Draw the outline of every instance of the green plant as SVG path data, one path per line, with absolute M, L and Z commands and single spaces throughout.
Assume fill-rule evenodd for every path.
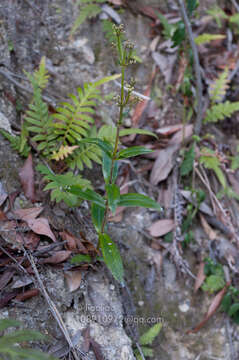
M 82 199 L 87 200 L 91 202 L 91 211 L 92 221 L 98 234 L 99 243 L 98 245 L 102 252 L 105 263 L 113 275 L 119 282 L 123 284 L 123 266 L 120 254 L 115 243 L 112 240 L 106 231 L 109 212 L 115 213 L 118 206 L 139 206 L 154 209 L 160 211 L 161 209 L 160 205 L 156 202 L 143 194 L 131 193 L 121 195 L 119 187 L 115 184 L 117 176 L 119 160 L 151 152 L 152 151 L 141 146 L 136 146 L 119 150 L 120 136 L 132 133 L 147 133 L 142 130 L 136 129 L 125 130 L 121 129 L 124 111 L 128 105 L 134 88 L 132 80 L 130 84 L 125 84 L 126 70 L 125 68 L 136 61 L 132 58 L 133 46 L 130 42 L 122 42 L 123 26 L 114 27 L 116 38 L 116 46 L 119 62 L 121 69 L 121 90 L 120 94 L 117 98 L 117 103 L 119 107 L 119 117 L 116 125 L 108 135 L 108 141 L 103 135 L 103 139 L 97 138 L 86 138 L 80 141 L 80 143 L 97 145 L 103 153 L 102 170 L 105 183 L 105 195 L 104 197 L 89 188 L 84 190 L 81 185 L 72 185 L 66 190 Z M 107 131 L 110 129 L 105 127 Z
M 49 355 L 37 350 L 29 348 L 26 348 L 26 342 L 37 341 L 42 341 L 46 340 L 46 337 L 40 333 L 31 329 L 27 330 L 17 330 L 5 333 L 3 332 L 6 330 L 13 327 L 15 328 L 21 326 L 22 324 L 16 320 L 10 319 L 0 319 L 0 354 L 2 360 L 18 360 L 22 359 L 29 360 L 54 360 L 55 358 Z M 20 346 L 21 342 L 25 344 L 25 348 Z
M 230 117 L 234 112 L 239 111 L 239 102 L 231 102 L 229 101 L 221 102 L 227 90 L 229 81 L 228 76 L 228 69 L 226 68 L 219 76 L 219 78 L 214 81 L 210 86 L 209 92 L 210 96 L 211 103 L 210 107 L 207 111 L 204 119 L 204 123 L 212 122 L 216 122 L 220 120 L 224 120 L 226 117 Z
M 230 286 L 227 292 L 222 301 L 221 308 L 221 309 L 229 315 L 235 323 L 239 324 L 239 290 L 233 286 Z
M 140 337 L 139 342 L 142 351 L 144 356 L 147 357 L 153 357 L 153 350 L 147 345 L 152 345 L 153 342 L 160 332 L 162 328 L 162 323 L 157 323 L 148 330 Z M 142 356 L 140 354 L 138 349 L 135 349 L 134 352 L 135 355 L 137 360 L 142 360 Z
M 213 261 L 211 258 L 206 258 L 204 259 L 205 263 L 204 272 L 206 276 L 206 278 L 203 283 L 201 287 L 204 291 L 211 293 L 212 293 L 216 292 L 220 290 L 225 286 L 224 273 L 222 265 Z
M 25 129 L 21 131 L 21 135 L 19 136 L 12 135 L 10 134 L 6 131 L 2 129 L 0 129 L 0 133 L 10 142 L 11 147 L 21 155 L 21 156 L 26 157 L 28 156 L 30 151 L 30 147 L 27 143 L 27 136 L 26 131 Z
M 76 4 L 80 5 L 80 13 L 78 17 L 76 19 L 72 27 L 70 34 L 73 35 L 83 22 L 87 19 L 89 19 L 96 16 L 101 12 L 101 8 L 99 4 L 105 2 L 105 0 L 81 0 Z

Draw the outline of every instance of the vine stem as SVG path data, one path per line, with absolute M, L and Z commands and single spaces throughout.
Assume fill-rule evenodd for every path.
M 203 113 L 202 94 L 202 81 L 200 67 L 198 52 L 194 39 L 191 24 L 185 7 L 184 0 L 177 0 L 180 8 L 180 10 L 185 26 L 188 36 L 191 48 L 192 48 L 193 55 L 194 61 L 194 70 L 196 78 L 196 82 L 197 102 L 197 115 L 195 125 L 195 135 L 199 135 L 201 130 L 202 124 Z

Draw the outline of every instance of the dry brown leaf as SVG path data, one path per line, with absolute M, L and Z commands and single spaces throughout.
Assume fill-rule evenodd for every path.
M 34 289 L 28 290 L 23 293 L 17 295 L 16 298 L 17 301 L 21 301 L 21 302 L 29 299 L 35 296 L 38 296 L 40 293 L 39 289 L 35 288 Z
M 50 228 L 48 220 L 45 218 L 40 218 L 36 219 L 33 219 L 27 220 L 27 223 L 31 230 L 37 234 L 42 235 L 44 235 L 50 238 L 55 242 L 57 241 L 54 234 L 53 233 Z
M 150 226 L 148 230 L 149 230 L 151 236 L 158 237 L 162 236 L 168 233 L 173 230 L 174 226 L 174 221 L 170 219 L 162 219 L 164 220 L 159 220 L 155 222 Z
M 99 344 L 92 338 L 91 337 L 90 342 L 91 346 L 95 356 L 96 360 L 103 360 L 105 359 L 102 353 L 100 344 Z
M 47 258 L 41 260 L 41 263 L 56 264 L 63 262 L 69 258 L 71 254 L 71 251 L 65 250 L 61 250 L 63 251 L 58 251 L 56 252 L 51 256 Z
M 78 289 L 80 286 L 82 278 L 82 274 L 81 271 L 77 270 L 78 271 L 69 271 L 65 273 L 66 282 L 70 292 L 72 292 Z
M 83 347 L 83 351 L 87 353 L 89 351 L 90 347 L 90 338 L 91 340 L 90 333 L 90 328 L 88 325 L 87 328 L 86 328 L 82 331 L 82 335 L 84 340 Z
M 210 306 L 209 307 L 208 311 L 204 318 L 196 327 L 191 330 L 189 330 L 188 329 L 187 334 L 191 333 L 195 333 L 199 331 L 214 314 L 220 305 L 223 298 L 227 290 L 230 285 L 230 283 L 227 283 L 224 287 L 214 298 Z
M 67 246 L 68 250 L 75 251 L 80 251 L 80 253 L 85 254 L 87 254 L 88 253 L 87 248 L 83 245 L 81 240 L 72 234 L 65 230 L 59 233 L 63 240 L 66 241 L 67 241 Z
M 182 129 L 182 124 L 177 124 L 179 125 L 175 125 L 159 128 L 155 131 L 155 132 L 160 135 L 165 136 L 169 136 L 177 132 Z
M 10 281 L 14 275 L 16 270 L 14 269 L 7 269 L 7 271 L 6 269 L 2 275 L 1 274 L 0 281 L 0 290 L 4 289 L 4 288 Z
M 193 125 L 189 124 L 191 125 L 187 125 L 176 133 L 170 140 L 168 144 L 169 145 L 179 145 L 184 141 L 188 140 L 192 136 L 193 132 Z
M 34 176 L 33 163 L 32 156 L 30 153 L 29 155 L 22 168 L 21 168 L 19 173 L 20 181 L 22 185 L 24 193 L 27 199 L 31 200 L 33 202 L 37 201 L 36 200 L 35 196 L 34 181 Z
M 206 277 L 206 275 L 204 273 L 204 269 L 205 263 L 203 262 L 201 262 L 199 266 L 199 267 L 196 279 L 194 286 L 194 293 L 196 293 L 199 288 L 200 288 Z
M 40 241 L 40 237 L 35 233 L 31 231 L 26 234 L 24 234 L 24 239 L 23 237 L 24 245 L 26 248 L 32 250 L 30 251 L 36 250 L 38 246 Z
M 200 220 L 203 228 L 205 232 L 211 241 L 215 240 L 217 236 L 217 234 L 211 227 L 208 223 L 205 218 L 202 214 L 198 214 L 200 215 Z
M 22 209 L 18 209 L 13 212 L 13 213 L 16 217 L 16 218 L 21 220 L 26 221 L 34 219 L 42 212 L 43 208 L 44 207 L 34 207 L 32 208 Z
M 160 182 L 166 179 L 174 166 L 173 159 L 175 152 L 179 149 L 179 145 L 172 145 L 174 146 L 170 146 L 165 149 L 160 150 L 158 157 L 153 166 L 150 176 L 150 180 L 151 184 L 156 185 Z
M 154 61 L 159 68 L 164 77 L 166 85 L 167 83 L 168 85 L 171 81 L 172 76 L 175 63 L 177 59 L 177 54 L 170 54 L 161 52 L 157 52 L 155 51 L 153 52 L 152 53 L 152 57 Z

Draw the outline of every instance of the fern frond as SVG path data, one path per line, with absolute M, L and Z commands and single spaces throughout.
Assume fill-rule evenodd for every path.
M 212 83 L 210 84 L 209 91 L 210 97 L 213 102 L 220 102 L 226 93 L 226 89 L 227 90 L 229 86 L 228 83 L 231 81 L 228 79 L 228 75 L 229 73 L 228 68 L 226 68 L 220 75 L 218 79 L 217 79 Z
M 223 26 L 222 25 L 222 21 L 220 20 L 224 19 L 226 20 L 228 19 L 228 15 L 219 7 L 218 6 L 214 6 L 214 7 L 208 10 L 207 13 L 212 16 L 212 17 L 216 22 L 219 27 Z
M 70 34 L 73 35 L 79 27 L 87 18 L 91 18 L 96 16 L 97 15 L 101 12 L 101 9 L 99 5 L 93 3 L 89 3 L 84 6 L 80 8 L 80 14 L 76 19 L 71 30 Z
M 78 146 L 73 146 L 61 145 L 61 146 L 58 151 L 53 151 L 53 156 L 52 154 L 51 159 L 56 160 L 56 161 L 63 160 L 73 153 L 76 148 L 77 150 Z
M 33 87 L 34 88 L 40 87 L 38 88 L 43 89 L 47 86 L 49 75 L 45 65 L 46 60 L 44 55 L 44 57 L 42 57 L 38 68 L 33 74 L 29 74 L 28 72 L 25 72 L 27 76 Z
M 27 138 L 22 136 L 14 136 L 2 129 L 0 129 L 0 133 L 10 142 L 11 147 L 21 155 L 21 156 L 26 157 L 29 155 L 30 149 L 30 148 L 27 143 Z
M 218 104 L 213 105 L 208 111 L 207 109 L 205 120 L 204 118 L 204 123 L 211 122 L 216 122 L 220 120 L 224 120 L 226 117 L 230 117 L 234 112 L 239 111 L 239 102 L 234 102 L 226 101 L 226 102 Z
M 197 45 L 201 45 L 207 43 L 208 43 L 214 40 L 224 39 L 225 37 L 225 35 L 219 34 L 213 34 L 205 33 L 200 35 L 195 38 L 194 39 L 194 40 Z
M 29 108 L 26 113 L 25 121 L 27 122 L 27 130 L 36 134 L 32 137 L 32 141 L 38 143 L 37 147 L 38 151 L 42 152 L 46 156 L 50 155 L 55 145 L 54 141 L 57 137 L 53 130 L 53 121 L 52 117 L 49 113 L 47 104 L 42 100 L 41 92 L 39 88 L 36 88 L 34 92 L 33 103 L 29 104 Z
M 79 204 L 79 200 L 77 196 L 68 192 L 69 186 L 76 185 L 81 186 L 82 190 L 91 189 L 91 184 L 89 180 L 83 178 L 79 175 L 74 175 L 73 172 L 67 172 L 66 174 L 56 175 L 49 169 L 43 165 L 38 165 L 37 170 L 44 175 L 45 175 L 43 179 L 49 183 L 44 187 L 44 191 L 51 190 L 51 200 L 57 202 L 64 201 L 69 207 L 75 206 Z
M 53 125 L 55 129 L 53 133 L 57 134 L 58 140 L 64 145 L 71 144 L 75 145 L 83 138 L 88 136 L 88 132 L 90 128 L 90 124 L 94 124 L 94 120 L 92 116 L 95 112 L 96 101 L 101 99 L 100 91 L 96 88 L 105 83 L 115 79 L 119 77 L 119 75 L 115 75 L 106 77 L 94 83 L 88 83 L 84 84 L 83 88 L 77 88 L 77 95 L 70 95 L 71 102 L 66 102 L 62 103 L 62 106 L 57 109 L 57 113 L 54 114 L 55 121 Z

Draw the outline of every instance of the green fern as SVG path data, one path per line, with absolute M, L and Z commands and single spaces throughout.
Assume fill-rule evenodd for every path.
M 153 357 L 153 350 L 147 346 L 144 345 L 152 345 L 153 342 L 160 332 L 162 328 L 162 323 L 157 323 L 154 325 L 140 337 L 139 342 L 141 346 L 141 349 L 145 357 Z M 137 359 L 138 360 L 142 360 L 142 358 L 137 348 L 134 352 Z
M 96 101 L 101 99 L 100 93 L 98 87 L 103 84 L 119 77 L 119 75 L 114 75 L 112 76 L 106 77 L 94 83 L 85 83 L 83 88 L 78 88 L 77 95 L 69 95 L 72 103 L 65 102 L 57 109 L 57 113 L 53 114 L 54 120 L 53 126 L 54 128 L 54 135 L 58 138 L 53 140 L 62 145 L 78 145 L 79 149 L 75 152 L 74 161 L 70 163 L 73 168 L 77 165 L 81 170 L 84 163 L 91 168 L 90 159 L 99 162 L 98 154 L 101 154 L 97 150 L 95 151 L 96 157 L 93 153 L 96 148 L 83 145 L 80 142 L 83 138 L 92 137 L 91 131 L 94 120 L 93 116 L 95 112 Z M 83 158 L 80 158 L 82 154 Z
M 222 27 L 222 19 L 228 20 L 228 15 L 219 7 L 218 6 L 214 6 L 214 7 L 208 10 L 207 13 L 212 16 L 212 17 L 216 22 L 218 26 L 218 27 Z
M 27 75 L 32 85 L 33 89 L 33 99 L 31 104 L 29 104 L 29 109 L 27 110 L 25 120 L 27 124 L 27 130 L 30 132 L 36 134 L 32 137 L 32 141 L 36 142 L 38 151 L 42 152 L 44 156 L 48 156 L 52 153 L 55 146 L 55 141 L 57 136 L 54 132 L 53 125 L 53 117 L 49 113 L 47 104 L 43 101 L 42 96 L 42 90 L 47 86 L 48 80 L 48 74 L 45 66 L 45 62 L 44 58 L 40 61 L 39 69 L 35 71 L 32 75 L 28 74 Z
M 225 37 L 225 35 L 219 34 L 212 34 L 208 33 L 204 33 L 200 35 L 195 38 L 194 40 L 197 45 L 200 45 L 208 43 L 214 40 L 224 39 Z
M 220 75 L 218 79 L 216 79 L 216 81 L 210 84 L 209 91 L 210 96 L 211 100 L 213 103 L 218 102 L 220 102 L 225 95 L 227 90 L 229 86 L 228 85 L 229 82 L 228 75 L 229 72 L 227 67 Z
M 52 360 L 56 359 L 52 356 L 37 350 L 28 348 L 23 348 L 19 346 L 19 344 L 31 341 L 41 341 L 46 339 L 45 336 L 38 332 L 32 330 L 16 330 L 11 332 L 4 335 L 0 335 L 0 351 L 1 359 L 10 360 L 18 360 L 22 359 L 29 360 Z M 0 332 L 8 329 L 12 327 L 18 327 L 22 324 L 17 321 L 12 319 L 0 319 Z
M 79 141 L 78 149 L 74 151 L 74 152 L 73 156 L 70 156 L 66 161 L 68 165 L 71 169 L 73 169 L 77 168 L 82 171 L 84 167 L 85 166 L 86 166 L 91 169 L 92 167 L 92 161 L 97 162 L 95 163 L 101 164 L 102 152 L 98 145 L 92 144 L 81 144 Z M 96 138 L 97 136 L 97 131 L 95 126 L 92 126 L 88 133 L 87 137 L 92 138 Z
M 226 180 L 226 179 L 223 172 L 220 167 L 220 161 L 216 155 L 214 151 L 208 148 L 205 147 L 201 149 L 201 153 L 202 155 L 199 160 L 205 167 L 205 168 L 210 169 L 214 171 L 219 181 L 223 187 L 225 189 L 227 185 Z
M 27 143 L 27 138 L 28 137 L 24 136 L 24 132 L 22 132 L 21 136 L 16 136 L 12 135 L 6 131 L 2 129 L 0 129 L 0 133 L 10 142 L 11 147 L 21 155 L 21 156 L 26 157 L 27 157 L 30 151 L 30 148 Z
M 104 0 L 82 0 L 80 3 L 85 5 L 81 6 L 80 7 L 80 13 L 78 17 L 76 19 L 71 30 L 70 34 L 73 35 L 83 22 L 87 19 L 89 19 L 96 16 L 101 12 L 101 7 L 97 4 L 99 3 L 103 3 L 106 1 Z
M 68 172 L 65 174 L 60 174 L 55 175 L 47 166 L 41 165 L 37 165 L 37 169 L 41 174 L 45 175 L 43 179 L 49 183 L 45 186 L 44 191 L 51 190 L 51 200 L 57 202 L 64 201 L 67 205 L 71 207 L 79 205 L 79 197 L 75 195 L 68 192 L 69 187 L 73 185 L 78 185 L 84 190 L 92 188 L 89 180 L 84 179 L 79 175 L 75 176 L 72 172 Z
M 205 119 L 204 120 L 205 123 L 210 122 L 216 122 L 220 120 L 223 120 L 228 117 L 232 117 L 231 116 L 234 112 L 239 111 L 239 102 L 234 102 L 226 101 L 226 102 L 218 104 L 213 105 L 209 110 L 207 110 Z

